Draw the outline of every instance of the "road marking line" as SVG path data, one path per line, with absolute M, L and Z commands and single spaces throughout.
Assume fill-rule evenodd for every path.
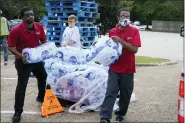
M 28 111 L 23 111 L 22 115 L 23 114 L 29 114 L 33 115 L 37 114 L 41 114 L 41 112 Z M 14 111 L 1 111 L 1 114 L 14 114 Z
M 18 78 L 12 78 L 14 77 L 10 78 L 12 77 L 3 77 L 0 79 L 11 80 L 16 80 Z M 28 79 L 37 79 L 35 78 L 29 77 L 31 78 Z
M 13 63 L 7 63 L 7 65 L 4 65 L 4 63 L 1 63 L 1 67 L 2 66 L 8 67 L 8 65 L 13 65 Z
M 18 78 L 10 77 L 3 77 L 1 78 L 0 79 L 10 80 L 14 80 Z M 37 79 L 32 77 L 31 77 L 28 79 Z M 137 81 L 137 79 L 134 79 L 134 81 Z

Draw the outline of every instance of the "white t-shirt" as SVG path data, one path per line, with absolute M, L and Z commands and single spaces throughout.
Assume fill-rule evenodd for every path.
M 74 41 L 73 42 L 71 46 L 72 47 L 81 48 L 80 35 L 80 34 L 79 30 L 77 26 L 75 26 L 71 28 L 69 27 L 70 26 L 66 27 L 63 33 L 62 39 L 63 37 L 62 43 L 65 44 L 70 40 Z

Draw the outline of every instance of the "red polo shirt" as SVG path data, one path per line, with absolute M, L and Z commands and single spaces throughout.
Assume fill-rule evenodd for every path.
M 123 47 L 122 54 L 116 62 L 110 66 L 110 70 L 111 70 L 118 73 L 131 74 L 136 72 L 135 65 L 135 53 L 130 51 Z M 122 39 L 128 43 L 129 43 L 134 46 L 141 47 L 140 35 L 138 29 L 135 28 L 131 26 L 129 26 L 125 28 L 123 29 L 125 30 L 120 30 L 117 25 L 116 27 L 110 30 L 109 33 L 109 37 L 113 36 L 117 36 Z
M 22 23 L 18 25 L 14 28 L 11 31 L 8 38 L 8 46 L 11 47 L 15 47 L 18 52 L 19 50 L 20 54 L 24 48 L 33 48 L 38 46 L 39 45 L 39 41 L 46 41 L 46 36 L 43 28 L 42 25 L 36 22 L 34 22 L 34 29 L 33 31 L 29 31 L 27 27 L 23 21 Z M 16 56 L 16 59 L 20 59 L 20 57 Z

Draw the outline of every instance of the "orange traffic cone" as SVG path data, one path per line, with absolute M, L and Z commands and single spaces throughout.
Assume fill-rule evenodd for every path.
M 44 100 L 44 101 L 41 107 L 41 113 L 43 117 L 46 116 L 46 117 L 51 114 L 62 112 L 64 111 L 63 107 L 61 106 L 57 98 L 54 94 L 52 90 L 50 85 L 48 83 L 46 89 Z

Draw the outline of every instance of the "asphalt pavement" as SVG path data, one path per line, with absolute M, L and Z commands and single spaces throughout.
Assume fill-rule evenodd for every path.
M 125 122 L 177 122 L 177 106 L 178 88 L 179 80 L 182 64 L 183 63 L 179 63 L 175 65 L 164 66 L 146 67 L 138 67 L 135 76 L 136 81 L 135 82 L 135 87 L 134 92 L 136 96 L 136 102 L 131 102 L 127 115 L 125 118 Z M 55 114 L 50 116 L 47 118 L 42 118 L 40 112 L 41 104 L 35 101 L 37 93 L 37 88 L 36 79 L 30 79 L 29 82 L 26 93 L 25 104 L 24 109 L 25 113 L 23 113 L 22 118 L 22 122 L 99 122 L 99 117 L 98 112 L 91 112 L 80 114 L 81 115 L 76 114 L 72 114 L 68 113 L 68 109 L 66 107 L 64 113 Z M 16 72 L 14 68 L 13 60 L 10 60 L 8 66 L 1 65 L 1 70 L 1 122 L 11 122 L 11 118 L 13 114 L 14 98 L 14 94 L 17 81 L 16 79 L 17 77 Z M 113 122 L 115 116 L 113 114 Z
M 160 32 L 144 31 L 140 31 L 141 40 L 142 46 L 143 47 L 139 48 L 137 55 L 142 56 L 148 56 L 152 57 L 163 58 L 168 59 L 174 61 L 182 61 L 183 59 L 183 40 L 182 36 L 181 38 L 179 33 L 172 33 Z
M 161 66 L 141 67 L 137 67 L 137 72 L 135 75 L 135 79 L 134 92 L 136 96 L 136 101 L 131 103 L 124 121 L 127 122 L 177 122 L 177 115 L 178 113 L 177 108 L 178 90 L 180 75 L 182 68 L 182 62 L 178 62 L 178 64 L 174 65 Z M 37 93 L 37 86 L 36 79 L 32 78 L 29 81 L 26 93 L 24 112 L 22 116 L 22 122 L 99 122 L 99 117 L 98 112 L 91 112 L 80 114 L 74 114 L 68 113 L 68 108 L 65 108 L 65 112 L 52 115 L 47 118 L 46 117 L 42 118 L 40 112 L 41 104 L 35 101 Z M 166 58 L 171 60 L 175 60 L 182 61 L 182 56 L 181 46 L 182 41 L 178 34 L 170 33 L 165 33 L 149 32 L 141 31 L 142 45 L 143 47 L 139 49 L 139 51 L 137 55 L 141 55 Z M 1 122 L 11 122 L 11 118 L 13 114 L 14 98 L 15 89 L 17 82 L 17 75 L 13 64 L 14 58 L 13 56 L 10 56 L 8 66 L 1 65 Z M 113 114 L 112 122 L 116 116 Z M 3 59 L 0 60 L 3 61 Z

